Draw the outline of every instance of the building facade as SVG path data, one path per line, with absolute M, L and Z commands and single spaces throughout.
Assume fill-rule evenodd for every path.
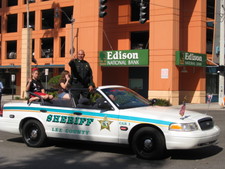
M 1 0 L 0 13 L 1 26 L 0 77 L 6 87 L 5 93 L 9 93 L 13 92 L 25 97 L 25 87 L 30 68 L 35 66 L 40 68 L 42 81 L 48 87 L 46 82 L 52 77 L 59 74 L 64 69 L 69 70 L 68 61 L 74 57 L 79 49 L 83 49 L 86 53 L 85 59 L 89 62 L 93 70 L 94 80 L 96 86 L 114 84 L 127 86 L 135 90 L 146 98 L 160 98 L 168 100 L 174 105 L 182 103 L 185 96 L 190 103 L 204 103 L 206 95 L 206 61 L 207 13 L 207 0 L 191 0 L 187 1 L 177 0 L 143 0 L 147 7 L 147 21 L 141 24 L 139 21 L 140 6 L 141 0 L 108 0 L 105 5 L 107 5 L 107 15 L 102 18 L 99 15 L 99 0 L 16 0 Z M 31 62 L 33 56 L 36 60 L 37 64 Z M 12 75 L 16 75 L 14 80 Z

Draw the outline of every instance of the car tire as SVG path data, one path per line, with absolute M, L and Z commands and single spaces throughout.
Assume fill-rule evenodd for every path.
M 145 159 L 158 159 L 162 158 L 165 154 L 166 147 L 165 145 L 165 141 L 164 137 L 162 133 L 156 129 L 151 127 L 144 127 L 140 129 L 134 134 L 131 145 L 134 152 L 136 153 L 137 157 Z
M 27 146 L 32 147 L 39 147 L 43 146 L 46 140 L 46 134 L 43 126 L 39 121 L 35 120 L 28 120 L 24 125 L 22 129 L 22 135 L 23 139 Z

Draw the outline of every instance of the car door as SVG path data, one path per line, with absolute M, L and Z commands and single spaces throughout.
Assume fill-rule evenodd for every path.
M 45 127 L 47 135 L 50 137 L 64 138 L 80 140 L 97 141 L 109 142 L 113 142 L 118 143 L 118 115 L 116 110 L 113 110 L 102 108 L 92 106 L 72 108 L 64 107 L 56 107 L 44 106 L 42 108 L 45 112 Z

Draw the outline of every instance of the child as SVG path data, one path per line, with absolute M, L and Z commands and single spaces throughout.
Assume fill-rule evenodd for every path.
M 31 77 L 28 81 L 26 86 L 26 90 L 40 96 L 45 100 L 49 100 L 53 99 L 53 96 L 51 95 L 46 94 L 42 84 L 40 80 L 38 78 L 39 72 L 38 74 L 38 70 L 39 69 L 36 68 L 32 69 Z M 33 102 L 31 101 L 39 100 L 39 97 L 35 96 L 31 94 L 30 96 L 31 98 L 29 99 L 29 103 Z
M 61 99 L 70 99 L 70 96 L 67 89 L 70 88 L 71 84 L 70 86 L 70 75 L 69 71 L 65 70 L 61 73 L 61 77 L 59 83 L 59 92 L 58 97 Z

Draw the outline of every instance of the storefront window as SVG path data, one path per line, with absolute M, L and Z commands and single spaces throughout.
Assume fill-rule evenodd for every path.
M 217 67 L 207 67 L 206 70 L 206 91 L 207 95 L 210 94 L 210 95 L 212 94 L 213 95 L 212 102 L 217 102 L 218 100 L 218 91 L 219 77 L 217 71 Z
M 148 97 L 148 71 L 149 71 L 148 67 L 129 67 L 129 87 L 141 95 L 146 98 Z M 139 32 L 131 32 L 130 38 L 131 40 L 131 49 L 148 49 L 149 45 L 149 32 L 147 31 L 141 31 Z

